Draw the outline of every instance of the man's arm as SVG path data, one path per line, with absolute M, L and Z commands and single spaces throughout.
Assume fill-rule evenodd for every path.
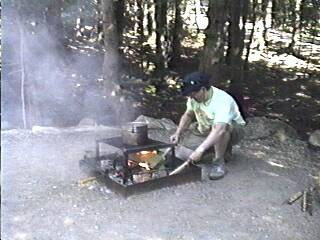
M 228 131 L 229 127 L 229 125 L 225 123 L 218 123 L 214 125 L 206 139 L 200 144 L 196 150 L 196 151 L 203 152 L 207 150 L 218 142 L 224 134 Z
M 171 142 L 176 143 L 178 143 L 180 137 L 183 131 L 188 128 L 190 124 L 194 118 L 195 115 L 193 111 L 186 111 L 182 116 L 179 123 L 178 127 L 175 133 L 170 138 Z
M 194 116 L 195 116 L 193 111 L 186 111 L 182 116 L 181 118 L 177 129 L 176 132 L 177 133 L 180 135 L 184 130 L 188 128 L 194 118 Z
M 189 157 L 189 161 L 191 161 L 196 162 L 200 160 L 204 152 L 210 148 L 211 147 L 215 145 L 228 130 L 229 129 L 229 125 L 225 123 L 217 123 L 211 130 L 211 131 L 207 137 L 198 147 Z

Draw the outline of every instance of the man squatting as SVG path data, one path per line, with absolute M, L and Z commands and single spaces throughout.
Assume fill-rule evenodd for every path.
M 224 177 L 227 172 L 225 166 L 225 162 L 231 160 L 232 146 L 240 142 L 244 135 L 244 131 L 243 127 L 246 123 L 240 112 L 236 101 L 226 92 L 218 88 L 209 85 L 209 76 L 200 72 L 193 72 L 185 77 L 182 82 L 182 94 L 187 97 L 187 107 L 185 112 L 181 118 L 177 129 L 174 134 L 170 137 L 170 142 L 177 144 L 181 139 L 182 133 L 190 126 L 191 122 L 195 119 L 198 125 L 197 129 L 203 139 L 200 145 L 192 152 L 187 161 L 194 163 L 200 161 L 204 154 L 214 150 L 213 166 L 209 174 L 210 180 L 216 180 Z

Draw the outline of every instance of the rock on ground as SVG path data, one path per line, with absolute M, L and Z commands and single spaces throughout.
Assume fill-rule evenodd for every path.
M 310 136 L 309 139 L 309 143 L 314 146 L 316 147 L 320 147 L 320 130 L 318 130 L 314 131 Z

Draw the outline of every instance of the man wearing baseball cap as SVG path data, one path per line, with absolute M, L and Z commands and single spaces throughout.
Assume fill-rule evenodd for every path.
M 203 136 L 203 140 L 199 146 L 193 151 L 188 160 L 194 162 L 201 160 L 202 156 L 211 149 L 214 148 L 215 156 L 213 160 L 213 166 L 208 178 L 212 180 L 216 180 L 224 177 L 227 172 L 225 166 L 225 161 L 231 159 L 232 150 L 232 146 L 238 143 L 243 138 L 244 134 L 243 126 L 246 124 L 240 112 L 237 104 L 233 97 L 224 91 L 213 86 L 209 86 L 209 76 L 200 72 L 193 72 L 185 77 L 182 82 L 182 94 L 187 97 L 187 109 L 181 118 L 177 129 L 174 134 L 170 137 L 171 142 L 178 143 L 181 139 L 181 135 L 189 126 L 193 120 L 196 120 L 198 124 L 198 131 Z

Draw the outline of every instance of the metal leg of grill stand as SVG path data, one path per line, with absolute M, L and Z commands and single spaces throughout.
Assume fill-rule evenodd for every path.
M 173 169 L 175 166 L 175 146 L 172 146 L 171 148 L 171 152 L 172 153 L 168 154 L 169 159 L 168 163 L 167 167 L 168 165 L 168 168 L 166 168 L 166 175 L 168 176 L 172 168 Z M 167 169 L 169 168 L 170 170 Z
M 176 162 L 175 153 L 175 146 L 173 146 L 172 149 L 171 158 L 173 159 L 172 162 L 173 160 L 173 164 L 174 166 Z
M 123 152 L 124 154 L 124 164 L 123 168 L 124 166 L 123 172 L 124 170 L 123 180 L 123 184 L 127 184 L 129 177 L 130 179 L 133 184 L 133 176 L 131 168 L 129 168 L 128 163 L 128 152 L 124 150 Z
M 100 147 L 99 149 L 100 141 L 98 140 L 96 140 L 96 159 L 97 161 L 100 160 Z

